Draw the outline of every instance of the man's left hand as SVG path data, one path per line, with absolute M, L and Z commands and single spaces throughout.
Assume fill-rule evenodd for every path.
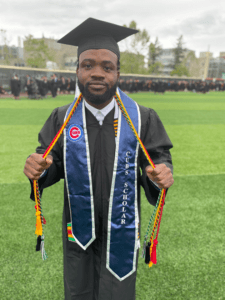
M 170 187 L 174 182 L 173 176 L 171 170 L 164 164 L 159 164 L 155 166 L 155 168 L 154 170 L 151 166 L 147 166 L 145 169 L 147 175 L 153 182 L 157 183 L 158 187 L 162 189 L 162 188 L 166 189 Z

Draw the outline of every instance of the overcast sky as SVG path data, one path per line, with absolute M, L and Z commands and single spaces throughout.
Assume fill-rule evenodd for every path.
M 185 47 L 195 51 L 198 57 L 200 51 L 207 51 L 209 45 L 215 57 L 219 55 L 219 52 L 225 52 L 225 0 L 135 0 L 51 0 L 8 0 L 1 4 L 0 21 L 0 29 L 6 30 L 7 37 L 10 41 L 10 45 L 14 45 L 18 46 L 18 35 L 22 38 L 30 34 L 38 38 L 43 36 L 58 39 L 70 31 L 89 17 L 91 17 L 110 22 L 120 25 L 129 24 L 132 19 L 136 21 L 140 29 L 146 29 L 150 35 L 151 42 L 154 42 L 157 35 L 163 48 L 173 48 L 176 44 L 176 40 L 182 33 L 185 43 Z M 2 38 L 0 34 L 0 43 L 2 44 Z

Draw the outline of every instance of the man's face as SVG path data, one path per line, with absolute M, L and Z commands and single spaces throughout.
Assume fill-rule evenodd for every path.
M 109 50 L 104 49 L 92 50 L 87 50 L 81 53 L 79 59 L 79 68 L 77 69 L 78 83 L 81 92 L 87 101 L 93 104 L 98 106 L 110 101 L 115 93 L 119 76 L 119 72 L 117 69 L 117 63 L 118 59 L 116 55 Z

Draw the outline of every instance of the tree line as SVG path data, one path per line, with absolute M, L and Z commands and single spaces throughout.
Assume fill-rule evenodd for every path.
M 139 32 L 130 38 L 130 42 L 125 51 L 121 53 L 121 72 L 124 73 L 149 74 L 153 74 L 158 75 L 162 73 L 163 68 L 163 64 L 159 60 L 163 50 L 162 46 L 159 41 L 157 36 L 154 42 L 150 42 L 150 36 L 146 29 L 140 30 L 137 25 L 136 21 L 131 21 L 129 25 L 123 25 L 126 27 L 139 30 Z M 172 49 L 174 60 L 170 64 L 166 65 L 172 69 L 170 75 L 176 75 L 181 76 L 183 75 L 190 76 L 187 68 L 185 65 L 185 53 L 187 49 L 184 47 L 183 36 L 181 35 L 177 40 L 175 47 Z
M 153 74 L 158 75 L 163 73 L 163 64 L 158 60 L 162 54 L 163 49 L 157 36 L 154 42 L 150 42 L 150 35 L 146 29 L 140 30 L 136 22 L 134 20 L 128 25 L 123 26 L 139 30 L 139 32 L 121 42 L 121 56 L 120 61 L 121 73 L 142 74 Z M 35 39 L 32 35 L 25 36 L 24 45 L 24 52 L 26 52 L 26 65 L 31 67 L 40 68 L 46 68 L 46 61 L 55 61 L 56 52 L 52 49 L 49 49 L 44 39 Z M 189 72 L 185 64 L 184 56 L 187 49 L 184 47 L 183 36 L 181 35 L 177 40 L 175 47 L 172 49 L 174 58 L 173 62 L 168 65 L 172 70 L 171 75 L 176 75 L 180 76 L 184 75 L 189 76 Z M 4 64 L 10 64 L 8 56 Z M 4 50 L 6 53 L 6 45 L 4 45 Z M 0 57 L 3 50 L 0 49 Z

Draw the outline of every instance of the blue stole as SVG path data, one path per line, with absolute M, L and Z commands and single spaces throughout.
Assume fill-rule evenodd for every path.
M 139 145 L 134 135 L 119 109 L 118 122 L 118 126 L 114 164 L 110 196 L 108 216 L 107 256 L 106 267 L 118 280 L 122 281 L 136 271 L 136 263 L 138 244 L 138 229 L 139 223 L 137 197 L 138 199 L 137 178 L 137 162 Z M 84 101 L 82 100 L 69 122 L 64 131 L 64 159 L 65 177 L 67 188 L 70 211 L 71 221 L 68 225 L 68 237 L 70 241 L 74 241 L 84 250 L 94 241 L 95 237 L 94 203 L 93 196 L 90 158 L 87 131 Z M 137 131 L 140 135 L 141 122 L 139 108 L 135 102 L 118 89 L 120 95 L 123 103 Z M 74 103 L 73 102 L 66 114 L 67 116 Z

